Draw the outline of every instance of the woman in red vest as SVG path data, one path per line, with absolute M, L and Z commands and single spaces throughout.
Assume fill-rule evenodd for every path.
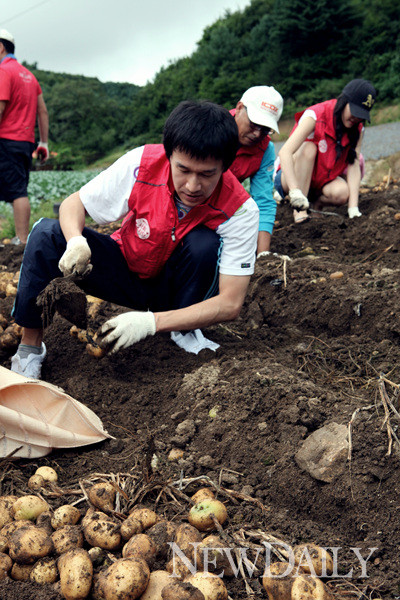
M 368 80 L 356 79 L 347 84 L 338 98 L 314 105 L 302 112 L 295 115 L 295 125 L 288 139 L 279 152 L 280 165 L 275 177 L 275 189 L 283 197 L 287 195 L 294 210 L 294 222 L 301 222 L 308 218 L 306 210 L 311 202 L 315 210 L 321 210 L 326 206 L 340 206 L 348 203 L 348 217 L 352 218 L 361 216 L 358 205 L 361 176 L 359 157 L 365 120 L 370 120 L 370 111 L 376 99 L 376 90 Z

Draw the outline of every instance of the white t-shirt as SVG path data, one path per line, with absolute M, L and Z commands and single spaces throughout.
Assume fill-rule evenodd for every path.
M 128 201 L 137 176 L 144 148 L 143 146 L 134 149 L 125 154 L 112 165 L 81 188 L 79 192 L 81 200 L 87 212 L 94 221 L 100 224 L 110 223 L 124 218 L 129 211 Z M 220 225 L 216 230 L 223 240 L 223 245 L 220 260 L 219 273 L 225 275 L 251 275 L 254 271 L 259 219 L 259 210 L 254 200 L 250 197 L 236 212 L 230 219 Z

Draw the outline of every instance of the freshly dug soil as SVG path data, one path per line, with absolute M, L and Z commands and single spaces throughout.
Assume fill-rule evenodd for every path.
M 179 521 L 187 519 L 188 507 L 179 495 L 175 500 L 148 485 L 204 475 L 240 496 L 236 503 L 227 501 L 229 518 L 224 530 L 264 531 L 292 545 L 310 541 L 326 547 L 338 547 L 338 578 L 328 583 L 335 598 L 394 598 L 400 596 L 400 507 L 399 416 L 384 397 L 399 411 L 400 369 L 400 295 L 399 291 L 400 193 L 392 184 L 385 191 L 364 193 L 359 204 L 364 217 L 348 220 L 345 208 L 294 226 L 288 204 L 279 205 L 272 251 L 290 256 L 290 262 L 271 255 L 258 260 L 244 308 L 238 321 L 208 328 L 204 334 L 221 345 L 217 351 L 203 350 L 199 355 L 187 354 L 175 345 L 168 334 L 161 334 L 100 361 L 87 355 L 84 345 L 69 334 L 70 324 L 58 314 L 44 336 L 49 353 L 41 376 L 94 410 L 114 439 L 86 449 L 58 451 L 34 463 L 21 459 L 0 463 L 0 494 L 27 492 L 26 481 L 40 464 L 52 465 L 58 472 L 60 486 L 67 490 L 94 473 L 130 474 L 141 464 L 147 491 L 139 496 L 143 504 Z M 351 420 L 351 453 L 340 475 L 330 484 L 315 479 L 298 467 L 294 456 L 308 435 L 331 422 L 348 426 Z M 0 597 L 9 600 L 40 596 L 44 600 L 60 598 L 53 588 L 38 588 L 29 583 L 4 583 L 0 583 Z M 8 271 L 18 271 L 23 254 L 19 248 L 6 245 L 0 251 L 0 261 Z M 102 302 L 89 319 L 89 328 L 94 329 L 121 308 Z M 249 597 L 241 577 L 227 582 L 229 593 L 234 600 Z M 361 578 L 360 564 L 353 549 L 358 547 L 365 558 L 372 547 L 376 548 L 367 565 L 367 578 Z M 257 597 L 266 598 L 258 577 L 248 579 Z M 13 298 L 0 298 L 0 312 L 9 317 Z M 184 456 L 177 463 L 167 460 L 170 448 L 181 448 Z M 10 367 L 10 354 L 0 349 L 0 365 Z M 156 454 L 158 465 L 154 474 L 148 460 Z M 183 490 L 189 495 L 204 484 L 197 483 Z M 65 497 L 52 499 L 52 503 L 65 503 Z
M 39 295 L 37 300 L 37 304 L 42 310 L 42 320 L 45 327 L 49 326 L 52 322 L 55 314 L 57 313 L 73 324 L 80 328 L 87 328 L 87 302 L 85 293 L 78 287 L 72 277 L 67 277 L 58 277 L 51 281 Z

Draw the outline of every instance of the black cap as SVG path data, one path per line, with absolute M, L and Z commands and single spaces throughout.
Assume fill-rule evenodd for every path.
M 342 92 L 344 96 L 348 99 L 351 113 L 354 117 L 370 121 L 370 111 L 375 101 L 376 95 L 376 91 L 373 85 L 369 81 L 362 79 L 354 79 L 345 86 Z

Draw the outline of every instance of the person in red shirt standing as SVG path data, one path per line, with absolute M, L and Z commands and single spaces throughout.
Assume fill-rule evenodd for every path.
M 26 243 L 29 231 L 30 207 L 27 190 L 30 169 L 35 140 L 35 125 L 37 117 L 39 126 L 40 140 L 36 152 L 44 163 L 49 157 L 48 144 L 48 131 L 49 127 L 48 114 L 40 86 L 34 75 L 17 61 L 14 54 L 15 44 L 13 36 L 6 29 L 0 29 L 0 200 L 12 203 L 13 207 L 16 236 L 13 240 L 14 244 Z
M 294 221 L 301 222 L 308 218 L 306 210 L 311 202 L 315 210 L 320 211 L 326 206 L 339 206 L 348 204 L 348 218 L 361 217 L 358 205 L 361 176 L 360 161 L 360 151 L 365 121 L 370 121 L 370 112 L 376 99 L 376 90 L 369 81 L 362 79 L 354 79 L 347 84 L 338 98 L 326 101 L 312 106 L 301 113 L 295 115 L 295 125 L 288 139 L 279 152 L 280 166 L 275 177 L 275 188 L 282 197 L 288 195 L 291 205 L 294 209 Z

